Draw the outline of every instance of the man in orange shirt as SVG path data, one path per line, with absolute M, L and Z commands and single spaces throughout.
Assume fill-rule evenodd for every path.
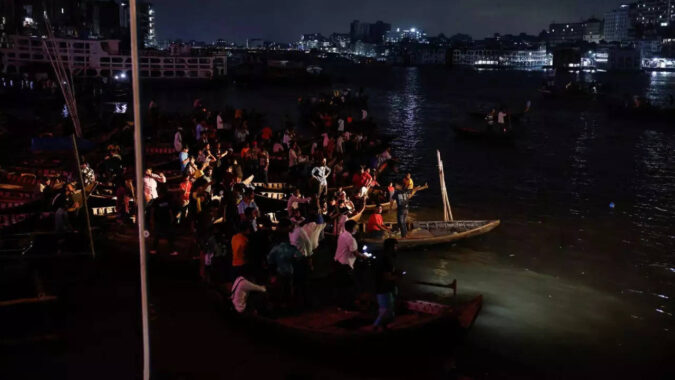
M 369 237 L 376 238 L 382 238 L 384 235 L 384 231 L 390 231 L 390 228 L 385 225 L 384 224 L 382 216 L 382 206 L 378 204 L 376 207 L 376 212 L 371 215 L 368 220 L 366 227 L 366 231 Z
M 243 274 L 246 263 L 247 250 L 249 243 L 249 239 L 252 229 L 252 224 L 248 222 L 241 223 L 240 232 L 234 235 L 231 240 L 232 250 L 232 273 L 231 278 L 235 279 Z

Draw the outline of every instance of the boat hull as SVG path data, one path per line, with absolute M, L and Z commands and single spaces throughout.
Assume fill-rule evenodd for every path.
M 399 249 L 408 249 L 426 246 L 449 243 L 472 237 L 481 235 L 491 231 L 500 224 L 500 220 L 493 220 L 489 221 L 454 221 L 450 222 L 438 221 L 412 222 L 412 228 L 406 238 L 400 238 L 397 233 L 390 236 L 397 239 Z M 368 238 L 368 237 L 361 239 L 362 242 L 372 247 L 380 248 L 387 236 L 381 239 Z M 384 223 L 393 229 L 397 229 L 396 223 Z M 429 232 L 421 236 L 415 233 L 416 230 Z M 361 225 L 362 229 L 366 227 Z

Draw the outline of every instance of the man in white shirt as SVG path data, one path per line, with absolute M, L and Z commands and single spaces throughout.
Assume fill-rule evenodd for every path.
M 320 200 L 322 196 L 327 194 L 327 179 L 331 172 L 331 168 L 327 167 L 327 162 L 325 158 L 323 158 L 320 166 L 314 167 L 311 173 L 314 179 L 316 179 L 319 184 L 317 195 L 317 200 Z
M 148 203 L 152 200 L 158 198 L 158 194 L 157 190 L 158 182 L 162 183 L 166 183 L 166 178 L 163 173 L 157 174 L 153 173 L 151 168 L 147 168 L 143 181 L 144 183 L 144 191 L 145 199 Z
M 502 108 L 497 115 L 498 123 L 498 124 L 503 125 L 505 124 L 505 119 L 507 115 L 507 114 Z
M 336 283 L 339 292 L 338 303 L 341 308 L 346 309 L 353 309 L 356 290 L 356 283 L 353 268 L 357 257 L 365 258 L 366 256 L 358 250 L 358 245 L 356 239 L 352 236 L 356 228 L 356 222 L 351 220 L 346 223 L 344 232 L 339 235 L 336 253 L 334 260 L 340 264 L 337 273 L 338 279 Z
M 349 266 L 352 270 L 357 257 L 366 258 L 366 256 L 358 250 L 358 245 L 356 240 L 353 236 L 356 228 L 356 221 L 348 220 L 345 224 L 345 230 L 339 235 L 337 247 L 334 260 L 343 265 Z
M 254 283 L 249 281 L 242 276 L 238 276 L 235 280 L 232 287 L 231 295 L 231 299 L 234 307 L 238 313 L 243 313 L 247 308 L 247 301 L 249 293 L 254 292 L 266 292 L 266 287 Z

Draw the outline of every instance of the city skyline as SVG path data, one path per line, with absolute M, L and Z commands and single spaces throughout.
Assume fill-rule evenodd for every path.
M 522 32 L 536 34 L 547 28 L 551 22 L 568 22 L 579 21 L 593 16 L 601 18 L 608 11 L 627 2 L 618 0 L 597 0 L 590 3 L 576 0 L 543 0 L 539 1 L 523 0 L 502 1 L 474 0 L 460 0 L 450 3 L 439 0 L 428 0 L 411 7 L 410 2 L 399 0 L 363 2 L 348 0 L 338 3 L 319 4 L 304 0 L 291 3 L 268 1 L 238 3 L 234 2 L 204 1 L 189 12 L 181 11 L 185 3 L 178 0 L 162 0 L 153 2 L 157 12 L 158 37 L 165 40 L 177 39 L 210 41 L 220 38 L 242 43 L 248 38 L 259 38 L 283 42 L 296 41 L 301 34 L 317 32 L 327 35 L 333 32 L 349 33 L 349 23 L 355 19 L 367 22 L 384 21 L 395 27 L 416 27 L 424 29 L 431 35 L 443 34 L 467 33 L 479 39 L 496 33 L 515 34 Z

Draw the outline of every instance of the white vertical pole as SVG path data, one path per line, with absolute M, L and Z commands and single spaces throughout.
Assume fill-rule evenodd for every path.
M 145 215 L 144 210 L 145 206 L 143 177 L 144 173 L 143 168 L 141 121 L 140 91 L 139 74 L 138 36 L 136 0 L 130 0 L 130 19 L 131 51 L 132 72 L 131 72 L 133 95 L 134 125 L 134 140 L 135 162 L 137 218 L 139 246 L 142 318 L 143 352 L 143 380 L 149 380 L 150 376 L 150 360 L 148 308 L 146 260 L 145 231 Z
M 437 150 L 437 154 L 439 174 L 440 182 L 444 213 L 444 221 L 452 221 L 453 217 L 449 200 L 447 195 L 447 191 L 445 183 L 443 163 L 441 159 L 440 152 L 441 151 Z

